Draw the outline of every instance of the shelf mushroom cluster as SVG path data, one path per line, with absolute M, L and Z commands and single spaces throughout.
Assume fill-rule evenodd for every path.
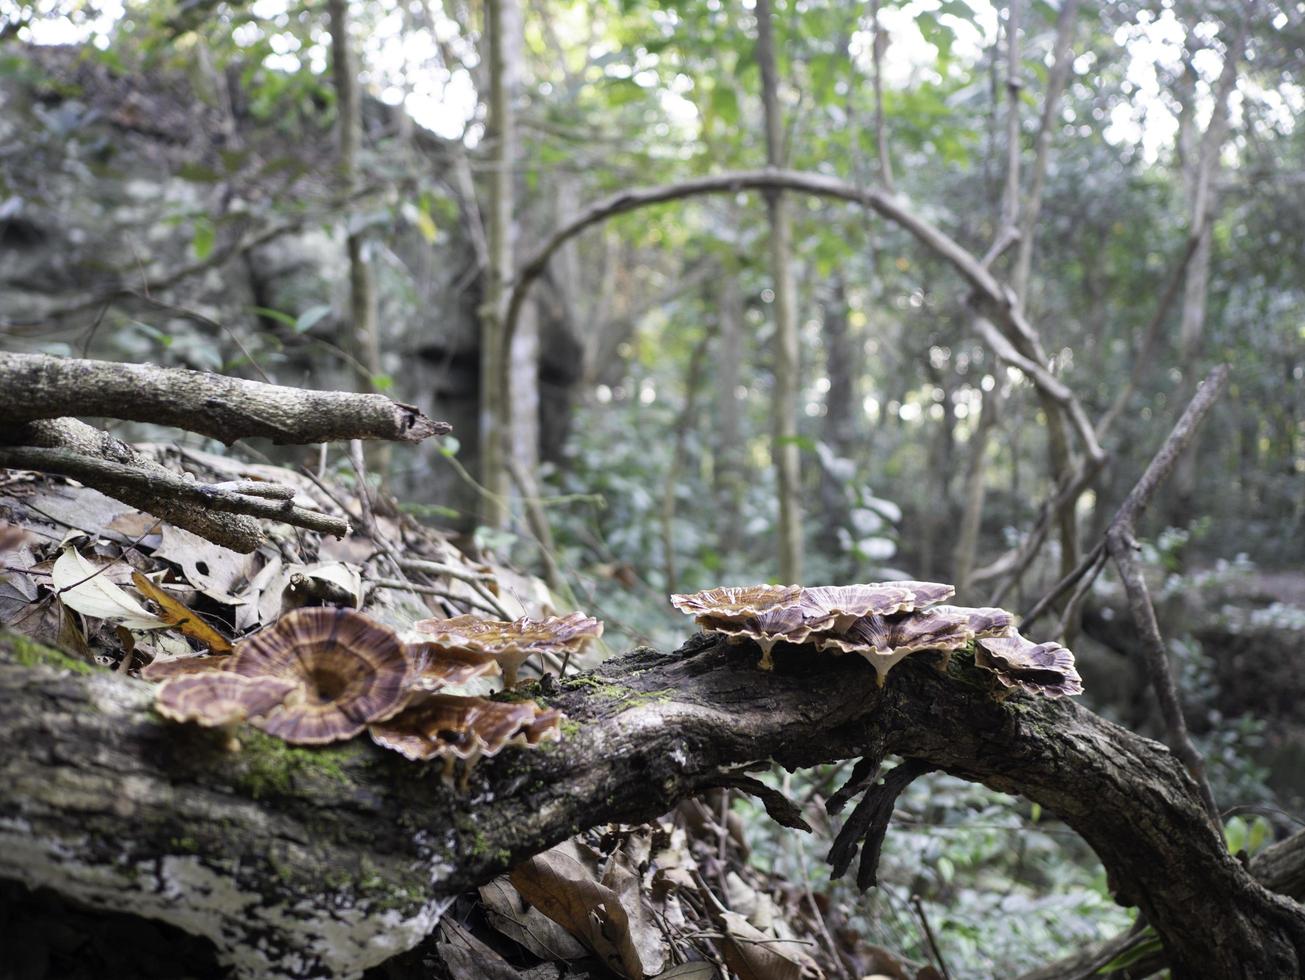
M 762 650 L 761 669 L 773 668 L 772 651 L 781 643 L 805 645 L 837 655 L 855 652 L 872 664 L 881 687 L 893 665 L 914 652 L 935 651 L 947 655 L 975 644 L 975 664 L 991 672 L 1005 688 L 1051 697 L 1079 694 L 1083 688 L 1070 651 L 1056 643 L 1035 644 L 1017 633 L 1013 615 L 999 608 L 973 608 L 941 604 L 954 595 L 954 587 L 942 583 L 897 581 L 854 585 L 813 587 L 763 585 L 712 589 L 693 594 L 671 596 L 672 605 L 694 618 L 703 631 L 723 635 L 732 643 L 755 642 Z
M 292 744 L 317 745 L 348 739 L 368 730 L 375 742 L 413 759 L 459 759 L 472 763 L 511 745 L 532 747 L 560 736 L 561 713 L 527 700 L 505 703 L 444 692 L 480 676 L 514 673 L 521 662 L 516 648 L 506 650 L 489 643 L 458 643 L 448 631 L 428 641 L 404 644 L 392 630 L 351 609 L 322 607 L 293 610 L 271 627 L 239 643 L 231 655 L 158 662 L 141 671 L 145 679 L 161 681 L 154 703 L 164 717 L 211 727 L 229 727 L 243 720 Z

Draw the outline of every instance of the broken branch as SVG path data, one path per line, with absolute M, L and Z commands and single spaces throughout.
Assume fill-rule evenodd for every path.
M 360 438 L 415 442 L 451 431 L 446 423 L 431 420 L 414 407 L 397 403 L 383 395 L 304 390 L 195 371 L 27 354 L 0 354 L 0 423 L 7 425 L 71 415 L 105 417 L 179 427 L 230 444 L 242 438 L 265 437 L 279 443 L 304 444 Z

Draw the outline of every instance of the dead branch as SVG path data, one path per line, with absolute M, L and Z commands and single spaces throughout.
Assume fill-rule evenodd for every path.
M 175 473 L 110 435 L 75 419 L 62 418 L 38 421 L 11 428 L 0 427 L 0 441 L 26 447 L 35 447 L 72 452 L 85 459 L 96 459 L 131 469 L 147 482 L 122 483 L 105 492 L 135 508 L 149 513 L 222 546 L 241 553 L 253 552 L 265 539 L 257 521 L 248 516 L 210 510 L 207 506 L 150 490 L 153 481 L 176 479 Z
M 304 444 L 358 438 L 413 442 L 450 431 L 448 424 L 431 420 L 414 407 L 397 403 L 382 395 L 302 390 L 194 371 L 36 355 L 0 353 L 0 424 L 8 425 L 72 415 L 105 417 L 179 427 L 230 444 L 247 437 L 266 437 L 278 443 Z
M 349 532 L 349 523 L 344 519 L 296 506 L 290 499 L 270 500 L 266 484 L 258 487 L 258 496 L 230 489 L 218 484 L 206 484 L 189 481 L 169 471 L 146 473 L 133 466 L 79 453 L 70 449 L 21 446 L 0 446 L 0 466 L 35 470 L 73 478 L 106 494 L 121 499 L 124 492 L 139 498 L 171 499 L 216 512 L 240 514 L 274 520 L 326 534 L 342 537 Z
M 1192 781 L 1166 748 L 1105 721 L 1074 703 L 1017 697 L 996 701 L 964 658 L 953 657 L 950 675 L 908 659 L 880 690 L 868 665 L 852 658 L 790 662 L 781 654 L 775 672 L 756 671 L 756 652 L 696 640 L 670 655 L 641 649 L 561 684 L 556 697 L 530 691 L 568 714 L 567 739 L 550 751 L 508 752 L 475 768 L 461 793 L 444 785 L 437 772 L 361 741 L 319 750 L 291 749 L 246 729 L 241 753 L 224 752 L 222 738 L 166 723 L 151 712 L 149 686 L 109 672 L 73 673 L 26 650 L 21 664 L 0 637 L 0 741 L 12 748 L 0 757 L 0 876 L 48 887 L 88 905 L 160 918 L 212 939 L 222 957 L 245 976 L 300 976 L 357 972 L 413 945 L 434 926 L 450 898 L 587 826 L 655 817 L 717 775 L 766 758 L 791 768 L 891 752 L 1035 801 L 1080 832 L 1101 858 L 1123 901 L 1137 903 L 1165 942 L 1176 977 L 1296 976 L 1305 960 L 1305 911 L 1254 882 L 1206 818 Z

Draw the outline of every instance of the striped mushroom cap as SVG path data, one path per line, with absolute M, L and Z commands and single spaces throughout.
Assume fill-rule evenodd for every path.
M 390 719 L 370 726 L 370 733 L 376 743 L 414 760 L 427 760 L 438 757 L 473 761 L 496 754 L 507 746 L 535 747 L 543 741 L 559 739 L 562 714 L 554 709 L 543 709 L 533 701 L 497 702 L 482 698 L 437 694 L 417 694 L 402 712 Z
M 267 713 L 282 703 L 295 687 L 292 682 L 272 677 L 249 677 L 218 671 L 209 671 L 173 677 L 160 685 L 155 693 L 155 708 L 165 717 L 178 722 L 192 722 L 205 727 L 218 727 L 232 724 Z
M 141 669 L 140 676 L 147 681 L 161 682 L 175 677 L 224 671 L 229 667 L 232 657 L 228 654 L 213 655 L 183 656 L 156 659 Z
M 275 625 L 237 644 L 228 670 L 247 677 L 274 677 L 293 682 L 294 688 L 279 708 L 253 722 L 264 731 L 294 744 L 322 744 L 354 737 L 370 723 L 386 719 L 400 710 L 406 701 L 409 676 L 408 657 L 394 632 L 353 610 L 327 607 L 297 609 L 282 617 Z
M 975 653 L 975 664 L 990 671 L 1004 687 L 1051 698 L 1082 694 L 1083 687 L 1072 652 L 1058 643 L 1052 642 L 1037 644 L 1017 633 L 1009 635 L 979 639 Z
M 758 666 L 767 671 L 773 667 L 772 651 L 779 642 L 799 644 L 806 642 L 816 629 L 828 624 L 829 619 L 813 620 L 807 617 L 803 608 L 798 606 L 772 608 L 742 620 L 718 619 L 713 616 L 699 616 L 696 620 L 704 631 L 725 635 L 733 644 L 751 639 L 762 649 L 762 658 Z
M 945 584 L 909 581 L 894 581 L 889 582 L 805 588 L 802 593 L 801 606 L 812 619 L 832 618 L 832 630 L 842 632 L 850 628 L 855 621 L 865 616 L 877 615 L 882 616 L 924 608 L 954 595 L 954 587 Z
M 843 634 L 822 637 L 818 643 L 822 650 L 833 649 L 843 653 L 858 653 L 875 668 L 878 686 L 883 686 L 892 667 L 910 654 L 926 650 L 948 652 L 966 647 L 974 638 L 975 634 L 964 611 L 949 607 L 938 607 L 890 616 L 868 616 L 858 620 Z
M 678 594 L 670 596 L 672 605 L 686 614 L 694 616 L 701 625 L 708 619 L 714 624 L 746 621 L 765 612 L 796 606 L 801 602 L 803 590 L 800 586 L 752 585 L 753 586 L 715 588 L 692 594 Z
M 515 686 L 518 668 L 532 655 L 538 653 L 578 653 L 589 641 L 602 635 L 603 623 L 578 611 L 562 616 L 539 619 L 523 618 L 511 622 L 483 619 L 469 615 L 446 619 L 430 619 L 418 621 L 414 628 L 430 636 L 426 642 L 434 647 L 447 650 L 463 650 L 490 655 L 498 662 L 508 687 Z
M 410 665 L 410 687 L 414 690 L 433 692 L 448 687 L 464 684 L 476 677 L 497 675 L 501 672 L 498 662 L 491 654 L 454 647 L 446 647 L 436 643 L 422 642 L 407 645 L 406 650 Z
M 967 625 L 977 639 L 1006 636 L 1014 633 L 1014 616 L 1009 611 L 994 607 L 964 607 L 948 605 L 933 606 L 930 611 L 965 617 Z

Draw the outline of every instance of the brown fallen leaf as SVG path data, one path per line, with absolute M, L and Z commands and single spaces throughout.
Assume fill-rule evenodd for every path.
M 525 901 L 506 876 L 500 876 L 481 888 L 479 892 L 489 923 L 500 933 L 516 942 L 542 960 L 574 960 L 588 955 L 585 947 L 556 922 L 544 915 Z
M 440 937 L 436 947 L 453 980 L 522 980 L 522 976 L 491 948 L 453 921 L 451 917 L 440 924 Z
M 170 626 L 176 628 L 185 635 L 202 643 L 214 654 L 223 654 L 232 652 L 232 644 L 210 626 L 196 613 L 189 609 L 177 599 L 156 585 L 139 572 L 133 572 L 132 581 L 136 588 L 160 608 L 161 618 Z
M 571 839 L 518 865 L 510 875 L 511 882 L 526 900 L 563 927 L 597 954 L 609 968 L 632 980 L 657 975 L 666 965 L 667 948 L 641 893 L 639 876 L 617 854 L 600 875 L 597 855 L 591 849 Z
M 727 965 L 740 976 L 740 980 L 823 980 L 825 974 L 802 948 L 802 944 L 797 941 L 780 939 L 756 929 L 739 913 L 727 911 L 720 914 L 726 938 L 723 951 Z

